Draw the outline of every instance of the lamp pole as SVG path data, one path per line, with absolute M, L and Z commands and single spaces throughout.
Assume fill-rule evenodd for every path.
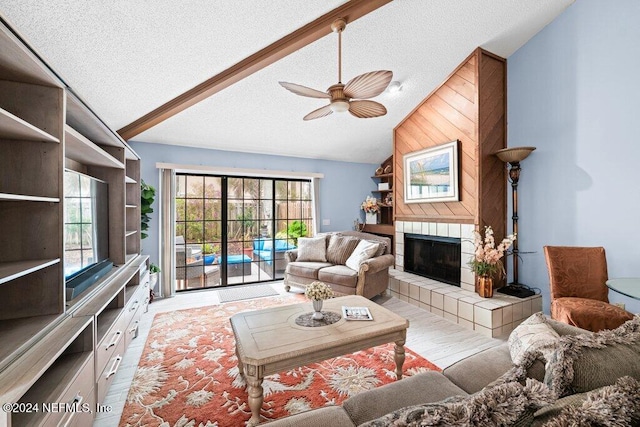
M 520 161 L 509 162 L 510 167 L 509 174 L 512 190 L 512 223 L 513 233 L 518 234 L 518 224 L 517 191 L 521 168 L 520 168 Z M 515 239 L 512 246 L 513 264 L 513 284 L 519 285 L 518 274 L 518 238 Z
M 512 192 L 512 222 L 513 232 L 517 237 L 512 246 L 513 264 L 513 282 L 506 287 L 499 290 L 501 292 L 522 297 L 528 296 L 533 294 L 532 292 L 525 290 L 519 282 L 518 267 L 518 258 L 519 254 L 518 243 L 519 236 L 518 229 L 518 198 L 517 200 L 518 185 L 521 171 L 520 162 L 529 156 L 530 153 L 536 149 L 535 147 L 514 147 L 500 150 L 494 153 L 499 159 L 509 165 L 509 180 L 511 184 Z

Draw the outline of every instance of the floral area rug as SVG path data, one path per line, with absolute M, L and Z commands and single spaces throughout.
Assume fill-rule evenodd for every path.
M 234 337 L 229 321 L 230 316 L 238 312 L 306 301 L 304 297 L 275 297 L 227 303 L 218 305 L 157 314 L 154 320 L 130 389 L 119 426 L 155 426 L 172 427 L 177 426 L 209 427 L 244 426 L 251 414 L 248 404 L 244 378 L 238 374 Z M 264 422 L 299 412 L 328 405 L 338 405 L 353 394 L 396 381 L 393 344 L 388 344 L 265 377 L 263 384 L 264 401 L 261 413 Z M 405 376 L 439 368 L 407 348 L 403 371 Z

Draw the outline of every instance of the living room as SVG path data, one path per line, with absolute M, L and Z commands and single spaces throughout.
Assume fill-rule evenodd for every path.
M 633 215 L 638 206 L 638 190 L 624 182 L 628 175 L 619 165 L 621 153 L 633 160 L 639 157 L 639 149 L 626 133 L 638 112 L 638 87 L 632 74 L 639 65 L 635 45 L 639 35 L 634 20 L 640 11 L 633 1 L 622 1 L 612 4 L 599 1 L 583 0 L 557 6 L 557 17 L 522 40 L 521 47 L 506 56 L 507 78 L 507 147 L 535 146 L 536 150 L 523 162 L 518 196 L 520 267 L 520 281 L 542 294 L 542 311 L 550 313 L 549 277 L 542 247 L 546 245 L 601 246 L 605 247 L 609 278 L 638 277 L 634 261 L 638 254 L 632 233 Z M 371 177 L 382 161 L 393 153 L 392 130 L 412 110 L 407 110 L 392 124 L 383 137 L 378 137 L 376 149 L 345 147 L 345 151 L 368 151 L 366 161 L 355 155 L 343 158 L 304 157 L 305 135 L 297 135 L 302 143 L 288 154 L 267 154 L 269 142 L 254 141 L 254 146 L 241 151 L 230 149 L 234 142 L 221 138 L 209 148 L 153 142 L 140 136 L 127 141 L 140 158 L 140 176 L 148 184 L 161 188 L 157 163 L 213 168 L 304 174 L 322 174 L 318 191 L 318 232 L 352 230 L 355 219 L 365 219 L 359 205 L 376 187 Z M 334 34 L 324 37 L 331 60 L 323 72 L 305 67 L 291 81 L 319 88 L 334 80 L 336 39 Z M 2 5 L 1 13 L 37 51 L 37 24 L 20 21 L 18 11 L 23 5 Z M 142 243 L 141 252 L 148 255 L 152 262 L 160 262 L 160 206 L 156 206 L 150 229 L 154 231 Z M 287 116 L 301 122 L 303 114 L 321 105 L 287 93 L 291 103 L 283 107 Z M 412 108 L 433 90 L 478 46 L 485 47 L 482 41 L 466 48 L 432 86 L 423 88 Z M 267 141 L 276 140 L 278 134 L 292 131 L 286 124 L 275 122 L 266 125 L 259 123 Z M 614 303 L 621 303 L 632 313 L 640 313 L 640 301 L 611 291 L 608 298 Z M 319 120 L 338 119 L 341 127 L 359 119 L 334 115 Z M 390 116 L 395 103 L 389 93 L 378 100 L 387 106 Z M 378 12 L 353 23 L 353 34 L 357 34 L 357 25 L 364 26 Z M 511 203 L 508 199 L 505 230 L 511 230 Z M 407 3 L 397 0 L 384 7 L 412 8 Z M 154 138 L 166 131 L 161 123 L 155 129 Z M 389 65 L 397 79 L 409 78 Z M 173 87 L 171 91 L 175 96 L 189 87 Z M 343 37 L 346 44 L 352 27 L 348 25 Z M 80 81 L 75 87 L 81 97 L 85 97 Z M 234 95 L 223 91 L 218 94 L 223 100 Z M 203 69 L 201 81 L 211 75 L 210 70 Z M 507 272 L 513 270 L 511 257 L 507 257 Z M 104 107 L 98 103 L 89 102 L 99 112 Z M 352 48 L 343 52 L 344 57 L 355 54 Z M 464 9 L 472 6 L 461 1 L 458 7 Z M 368 120 L 362 120 L 359 129 L 366 128 Z M 102 117 L 110 127 L 108 114 Z M 498 31 L 503 38 L 513 36 Z M 403 90 L 406 94 L 411 90 L 408 84 Z M 274 76 L 274 82 L 285 77 Z M 349 79 L 354 73 L 345 72 Z

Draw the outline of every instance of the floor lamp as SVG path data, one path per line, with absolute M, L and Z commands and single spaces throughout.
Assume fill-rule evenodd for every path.
M 520 162 L 527 158 L 536 147 L 514 147 L 500 150 L 494 153 L 499 159 L 509 165 L 509 179 L 512 189 L 512 209 L 513 233 L 517 233 L 518 239 L 515 240 L 512 247 L 513 263 L 513 282 L 498 290 L 499 292 L 521 298 L 525 298 L 534 295 L 534 292 L 524 285 L 518 282 L 518 255 L 519 257 L 518 242 L 519 238 L 518 225 L 517 192 L 521 169 Z

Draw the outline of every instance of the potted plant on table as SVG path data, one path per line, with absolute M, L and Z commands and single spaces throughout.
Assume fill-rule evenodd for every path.
M 154 296 L 155 298 L 154 289 L 156 284 L 158 280 L 158 276 L 160 271 L 161 271 L 159 267 L 155 264 L 151 263 L 149 266 L 149 270 L 150 276 L 149 281 L 150 299 L 149 303 L 153 302 Z
M 321 311 L 323 303 L 323 300 L 333 297 L 333 292 L 330 286 L 320 281 L 315 281 L 305 287 L 305 296 L 311 300 L 313 305 L 314 311 L 312 319 L 316 320 L 320 320 L 324 317 Z
M 493 231 L 491 226 L 486 226 L 484 232 L 484 238 L 476 229 L 474 232 L 474 255 L 468 264 L 477 277 L 476 284 L 476 291 L 482 298 L 491 298 L 493 295 L 493 276 L 497 274 L 501 278 L 505 273 L 503 264 L 501 260 L 507 250 L 513 243 L 516 239 L 516 233 L 512 234 L 504 238 L 496 248 L 495 244 L 495 240 Z
M 365 224 L 377 224 L 377 215 L 380 210 L 380 206 L 378 205 L 378 201 L 375 197 L 367 196 L 366 200 L 361 204 L 361 208 L 365 213 L 366 217 Z

